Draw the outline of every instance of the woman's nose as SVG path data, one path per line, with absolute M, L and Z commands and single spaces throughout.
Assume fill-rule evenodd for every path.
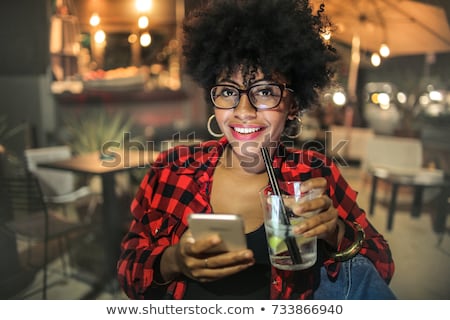
M 234 116 L 241 119 L 255 118 L 256 116 L 257 109 L 251 104 L 249 99 L 247 95 L 246 94 L 242 94 L 240 98 L 239 102 L 234 111 Z

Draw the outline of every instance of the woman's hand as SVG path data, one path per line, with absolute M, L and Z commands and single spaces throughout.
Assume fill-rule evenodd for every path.
M 319 213 L 306 220 L 294 228 L 294 232 L 301 233 L 306 237 L 310 237 L 315 236 L 326 241 L 333 247 L 337 247 L 343 235 L 344 227 L 338 217 L 338 213 L 331 200 L 324 192 L 327 188 L 327 183 L 326 179 L 322 177 L 309 179 L 301 184 L 301 191 L 304 192 L 310 191 L 320 193 L 320 196 L 308 201 L 297 203 L 291 208 L 296 215 L 300 216 L 305 213 L 311 211 L 318 211 Z
M 177 274 L 182 274 L 192 279 L 202 282 L 214 281 L 241 271 L 253 265 L 254 261 L 253 253 L 250 249 L 221 253 L 207 253 L 221 243 L 221 239 L 216 235 L 212 235 L 195 241 L 191 233 L 188 229 L 180 239 L 179 243 L 167 249 L 163 256 L 160 267 L 160 271 L 164 278 L 169 279 L 175 278 Z M 168 264 L 164 263 L 166 254 L 172 255 L 171 259 L 175 264 L 175 269 L 171 272 L 167 273 L 166 267 L 170 268 Z

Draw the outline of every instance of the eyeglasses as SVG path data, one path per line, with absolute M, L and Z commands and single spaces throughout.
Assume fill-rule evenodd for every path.
M 223 109 L 229 109 L 236 108 L 238 105 L 242 94 L 246 94 L 252 106 L 258 110 L 265 110 L 274 108 L 278 106 L 282 99 L 283 91 L 286 89 L 292 92 L 294 90 L 287 88 L 285 84 L 267 83 L 269 84 L 255 84 L 243 90 L 231 85 L 216 85 L 211 88 L 210 94 L 212 101 L 216 108 Z

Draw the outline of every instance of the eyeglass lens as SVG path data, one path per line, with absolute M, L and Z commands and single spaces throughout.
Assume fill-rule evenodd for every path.
M 215 105 L 220 108 L 235 108 L 239 103 L 240 97 L 242 93 L 246 93 L 252 105 L 258 109 L 268 109 L 276 107 L 280 103 L 282 96 L 282 87 L 275 84 L 260 84 L 249 87 L 247 90 L 240 90 L 237 88 L 232 86 L 222 85 L 215 86 L 211 91 L 211 97 Z

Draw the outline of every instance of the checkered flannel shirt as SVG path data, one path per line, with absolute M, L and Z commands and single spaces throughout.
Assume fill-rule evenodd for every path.
M 126 294 L 133 299 L 182 299 L 187 285 L 181 277 L 167 284 L 158 284 L 155 280 L 160 257 L 167 247 L 177 243 L 182 235 L 188 227 L 187 218 L 189 214 L 195 212 L 212 213 L 210 202 L 210 192 L 213 179 L 213 172 L 224 149 L 229 142 L 224 137 L 218 141 L 209 141 L 197 146 L 183 146 L 162 152 L 142 181 L 139 189 L 130 207 L 134 218 L 121 244 L 121 253 L 117 266 L 119 282 Z M 384 280 L 389 283 L 394 271 L 394 265 L 388 244 L 369 222 L 364 211 L 358 207 L 356 200 L 357 194 L 344 179 L 336 165 L 322 154 L 309 150 L 296 150 L 280 145 L 273 157 L 273 165 L 279 178 L 285 180 L 304 180 L 314 177 L 326 177 L 328 184 L 327 192 L 346 227 L 344 237 L 337 250 L 343 250 L 351 245 L 355 239 L 356 232 L 353 222 L 357 222 L 364 228 L 366 238 L 359 253 L 370 259 Z M 271 286 L 270 295 L 271 299 L 313 299 L 314 288 L 318 285 L 317 267 L 295 272 L 279 270 L 271 267 Z M 340 267 L 340 263 L 326 257 L 323 262 L 330 278 L 337 277 Z

